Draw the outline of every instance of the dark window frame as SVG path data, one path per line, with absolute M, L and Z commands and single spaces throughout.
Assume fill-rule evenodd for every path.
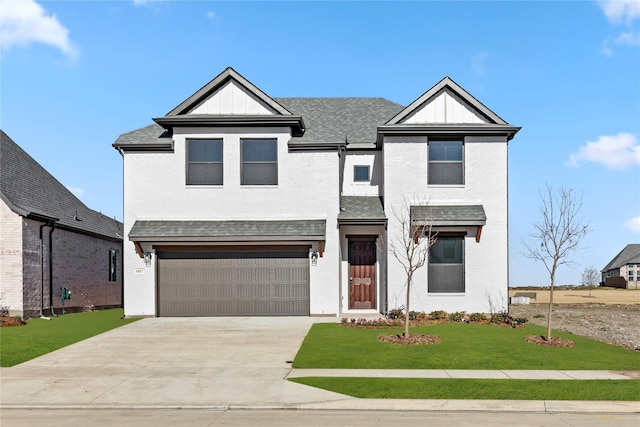
M 241 186 L 277 186 L 279 181 L 278 154 L 278 138 L 241 138 L 240 143 L 240 182 Z M 275 159 L 271 160 L 245 160 L 245 148 L 247 142 L 252 143 L 257 141 L 274 144 Z M 272 165 L 276 170 L 272 172 L 276 180 L 272 181 L 263 182 L 261 179 L 260 182 L 253 180 L 256 178 L 249 179 L 245 174 L 247 167 L 252 165 L 261 166 L 267 166 Z
M 224 142 L 222 138 L 187 138 L 186 141 L 185 153 L 186 157 L 186 175 L 185 179 L 188 186 L 222 186 L 224 182 Z M 190 144 L 194 142 L 202 142 L 207 141 L 218 143 L 220 144 L 219 150 L 220 152 L 220 160 L 212 160 L 208 161 L 194 160 L 190 160 Z M 208 182 L 192 182 L 190 170 L 191 165 L 220 165 L 219 175 L 219 179 L 212 179 Z
M 427 181 L 428 185 L 465 185 L 465 137 L 457 137 L 455 138 L 431 138 L 427 143 L 428 168 L 427 173 Z M 460 170 L 459 182 L 445 182 L 441 179 L 437 179 L 432 174 L 436 167 L 445 167 L 449 166 L 449 170 L 459 165 Z M 447 144 L 451 144 L 454 143 L 459 143 L 461 152 L 460 159 L 447 159 Z M 432 148 L 434 148 L 436 144 L 445 144 L 444 151 L 445 159 L 432 160 Z

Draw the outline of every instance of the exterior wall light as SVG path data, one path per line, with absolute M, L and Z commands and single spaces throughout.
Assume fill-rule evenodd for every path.
M 151 259 L 152 255 L 150 252 L 146 252 L 144 255 L 144 262 L 146 267 L 150 267 L 151 265 Z
M 312 266 L 316 266 L 317 264 L 318 257 L 318 253 L 314 251 L 311 255 L 311 262 Z

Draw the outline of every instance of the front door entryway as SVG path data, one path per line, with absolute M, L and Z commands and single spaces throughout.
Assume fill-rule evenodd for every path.
M 375 277 L 376 267 L 376 236 L 365 236 L 363 237 L 349 237 L 349 309 L 376 309 L 376 281 Z

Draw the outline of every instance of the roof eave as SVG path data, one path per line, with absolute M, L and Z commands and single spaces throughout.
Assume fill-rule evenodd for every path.
M 467 124 L 449 125 L 426 124 L 422 125 L 388 125 L 378 126 L 377 146 L 381 146 L 384 136 L 401 136 L 436 135 L 440 136 L 445 135 L 494 136 L 505 136 L 509 142 L 521 128 L 517 126 L 505 125 Z
M 298 116 L 288 115 L 284 116 L 264 115 L 169 115 L 152 119 L 166 129 L 176 127 L 265 127 L 282 126 L 291 128 L 292 136 L 299 137 L 304 135 L 305 129 L 305 125 L 302 116 Z

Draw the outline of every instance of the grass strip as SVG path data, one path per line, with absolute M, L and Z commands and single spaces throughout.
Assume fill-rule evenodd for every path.
M 91 312 L 67 314 L 52 318 L 48 320 L 37 318 L 29 319 L 24 326 L 6 327 L 0 328 L 0 366 L 7 367 L 16 365 L 77 342 L 132 322 L 139 319 L 122 319 L 123 309 L 111 309 Z
M 635 401 L 640 400 L 640 380 L 524 380 L 502 379 L 444 379 L 396 378 L 314 377 L 290 378 L 290 381 L 360 398 L 403 399 L 460 399 L 483 400 L 542 400 Z
M 396 345 L 378 341 L 377 336 L 402 333 L 400 329 L 373 329 L 351 328 L 331 323 L 318 323 L 311 328 L 294 360 L 293 368 L 366 369 L 526 369 L 583 370 L 640 370 L 640 358 L 636 352 L 576 335 L 555 331 L 554 335 L 572 340 L 576 344 L 571 348 L 548 348 L 525 342 L 525 337 L 529 335 L 543 335 L 546 329 L 535 325 L 527 325 L 523 328 L 512 328 L 483 324 L 445 323 L 412 328 L 410 333 L 420 333 L 439 336 L 442 342 L 432 345 Z

